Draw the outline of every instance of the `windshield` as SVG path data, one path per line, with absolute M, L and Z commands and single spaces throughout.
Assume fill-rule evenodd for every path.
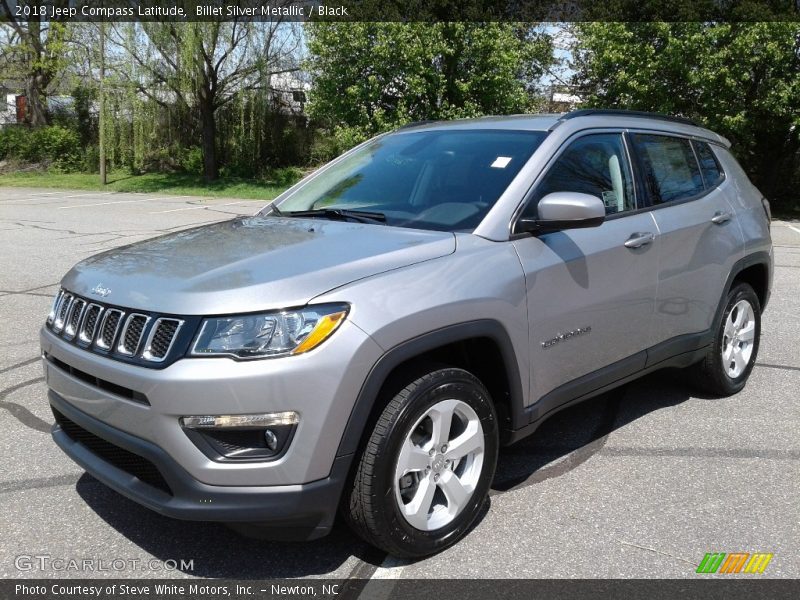
M 277 206 L 281 214 L 287 216 L 314 216 L 314 210 L 320 218 L 351 218 L 365 222 L 384 222 L 389 225 L 413 228 L 449 231 L 470 231 L 477 226 L 543 140 L 547 133 L 538 131 L 478 130 L 435 130 L 406 133 L 399 132 L 374 140 L 298 188 Z

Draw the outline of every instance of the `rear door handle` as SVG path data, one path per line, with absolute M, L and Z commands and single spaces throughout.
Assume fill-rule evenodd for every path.
M 724 212 L 718 211 L 711 220 L 712 223 L 717 224 L 722 224 L 728 221 L 732 218 L 732 214 L 728 212 Z
M 652 243 L 655 239 L 655 234 L 648 232 L 638 232 L 632 234 L 630 238 L 624 242 L 624 246 L 628 248 L 639 248 L 645 245 Z

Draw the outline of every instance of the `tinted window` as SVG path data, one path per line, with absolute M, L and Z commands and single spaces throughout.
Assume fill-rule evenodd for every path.
M 372 141 L 295 190 L 278 208 L 283 213 L 328 208 L 372 211 L 384 214 L 388 225 L 453 231 L 474 229 L 505 190 L 545 137 L 545 132 L 536 131 L 443 129 L 439 130 L 399 132 Z
M 536 215 L 536 206 L 541 198 L 550 193 L 563 191 L 586 193 L 602 199 L 606 207 L 606 213 L 611 214 L 636 209 L 631 177 L 622 139 L 620 134 L 595 134 L 585 136 L 571 143 L 568 147 L 556 160 L 543 179 L 537 186 L 533 196 L 522 216 L 533 219 Z
M 707 188 L 714 187 L 724 178 L 720 167 L 708 143 L 702 142 L 694 142 L 694 145 L 700 165 L 701 171 Z
M 646 134 L 635 134 L 633 139 L 642 167 L 644 181 L 653 204 L 657 204 L 689 198 L 703 192 L 705 186 L 689 139 Z

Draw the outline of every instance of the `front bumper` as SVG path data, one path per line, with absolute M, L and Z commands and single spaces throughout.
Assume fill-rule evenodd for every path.
M 163 369 L 151 369 L 118 361 L 86 351 L 61 339 L 45 328 L 41 332 L 42 351 L 48 356 L 43 362 L 47 386 L 71 407 L 117 430 L 154 445 L 162 451 L 194 480 L 211 486 L 240 487 L 291 486 L 318 481 L 330 476 L 341 439 L 363 381 L 382 352 L 375 342 L 354 325 L 346 321 L 332 338 L 315 350 L 295 357 L 239 362 L 226 358 L 196 358 L 179 360 Z M 220 462 L 206 455 L 186 434 L 180 424 L 181 417 L 191 415 L 254 414 L 295 410 L 299 415 L 299 423 L 289 446 L 279 458 L 268 461 L 249 460 Z
M 278 486 L 216 486 L 203 483 L 194 478 L 167 453 L 154 444 L 113 427 L 77 409 L 51 390 L 48 395 L 52 408 L 71 424 L 67 429 L 58 423 L 52 429 L 53 439 L 66 454 L 101 482 L 134 501 L 166 516 L 179 519 L 235 523 L 258 522 L 263 533 L 272 538 L 283 539 L 313 539 L 326 535 L 332 526 L 352 455 L 337 457 L 327 478 L 305 484 Z M 166 487 L 162 488 L 146 483 L 126 470 L 124 461 L 108 461 L 73 434 L 81 429 L 85 438 L 99 438 L 98 444 L 104 442 L 152 463 L 163 478 Z

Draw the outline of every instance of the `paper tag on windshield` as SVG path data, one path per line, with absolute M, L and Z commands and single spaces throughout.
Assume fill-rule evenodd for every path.
M 509 164 L 513 157 L 498 156 L 495 160 L 489 167 L 496 168 L 505 168 Z

